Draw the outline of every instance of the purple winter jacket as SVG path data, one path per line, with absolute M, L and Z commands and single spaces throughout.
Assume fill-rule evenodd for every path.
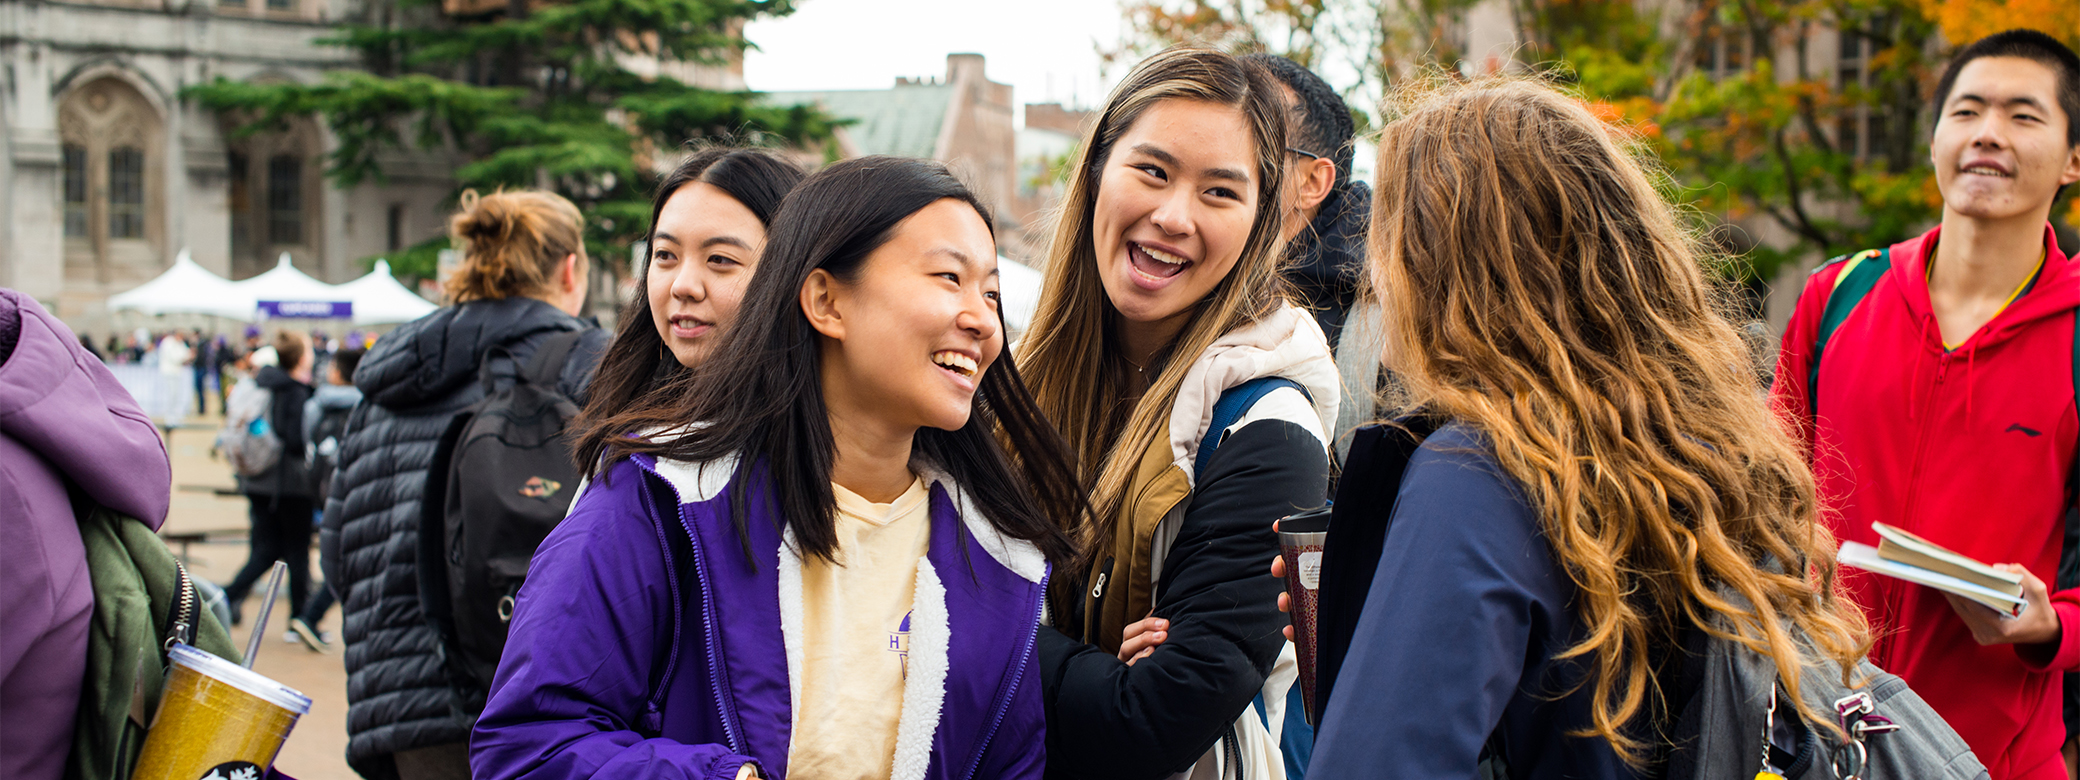
M 70 752 L 94 600 L 77 518 L 64 483 L 68 479 L 95 501 L 158 529 L 170 505 L 171 477 L 168 453 L 150 419 L 101 362 L 82 348 L 77 336 L 30 297 L 13 290 L 0 289 L 0 617 L 0 779 L 51 780 L 61 777 Z
M 733 778 L 745 762 L 756 762 L 768 778 L 785 778 L 792 720 L 792 670 L 801 666 L 801 559 L 782 544 L 769 483 L 753 472 L 748 487 L 751 564 L 730 519 L 727 485 L 738 466 L 735 457 L 698 465 L 638 456 L 614 464 L 576 499 L 568 516 L 539 548 L 518 599 L 506 649 L 471 744 L 473 771 L 480 780 L 555 778 Z M 1044 753 L 1044 723 L 1034 638 L 1049 566 L 1034 546 L 999 535 L 968 503 L 951 479 L 925 471 L 931 484 L 929 553 L 920 565 L 892 779 L 1040 778 Z M 685 590 L 675 587 L 673 555 L 663 522 L 680 523 L 692 537 L 693 567 Z

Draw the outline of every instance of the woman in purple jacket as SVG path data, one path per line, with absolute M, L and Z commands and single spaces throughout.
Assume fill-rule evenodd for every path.
M 1029 399 L 1004 346 L 993 232 L 985 207 L 937 162 L 871 157 L 838 163 L 809 178 L 784 201 L 735 322 L 711 359 L 611 416 L 586 419 L 576 445 L 591 482 L 537 554 L 519 598 L 507 648 L 472 743 L 473 770 L 481 778 L 930 778 L 1040 777 L 1045 740 L 1034 641 L 1050 567 L 1074 555 L 1060 524 L 1086 511 L 1068 453 Z

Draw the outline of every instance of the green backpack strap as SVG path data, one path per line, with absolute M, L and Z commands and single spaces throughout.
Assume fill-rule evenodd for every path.
M 96 505 L 81 517 L 79 526 L 94 594 L 94 612 L 88 628 L 86 670 L 66 778 L 128 778 L 162 691 L 168 649 L 176 639 L 225 658 L 239 658 L 228 633 L 204 607 L 188 572 L 145 523 Z
M 1810 412 L 1817 414 L 1817 389 L 1821 360 L 1828 340 L 1890 267 L 1889 249 L 1874 249 L 1836 258 L 1821 266 L 1821 270 L 1837 264 L 1845 265 L 1836 276 L 1826 301 L 1809 365 L 1808 384 L 1808 403 Z

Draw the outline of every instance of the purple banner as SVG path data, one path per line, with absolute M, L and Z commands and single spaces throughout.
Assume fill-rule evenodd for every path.
M 258 301 L 258 311 L 265 318 L 351 319 L 352 315 L 352 305 L 350 301 Z

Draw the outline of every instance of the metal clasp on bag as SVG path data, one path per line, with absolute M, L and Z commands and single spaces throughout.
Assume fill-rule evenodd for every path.
M 1843 729 L 1849 739 L 1843 750 L 1835 755 L 1830 765 L 1837 780 L 1863 780 L 1863 773 L 1867 767 L 1868 755 L 1864 740 L 1869 735 L 1900 730 L 1900 726 L 1887 717 L 1875 714 L 1875 702 L 1867 692 L 1857 692 L 1836 700 L 1834 706 Z

